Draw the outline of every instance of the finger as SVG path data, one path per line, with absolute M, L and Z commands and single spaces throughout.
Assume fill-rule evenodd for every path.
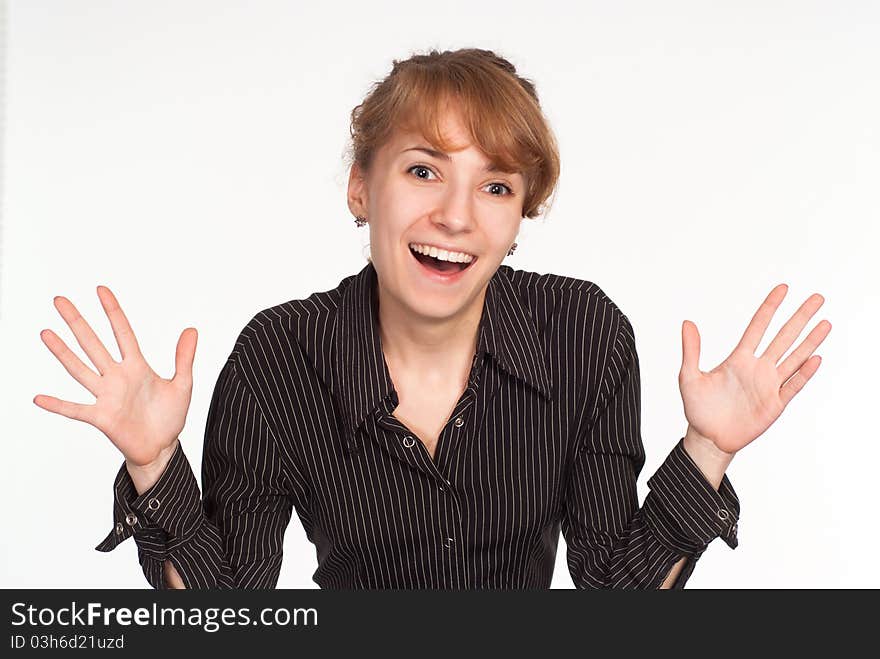
M 111 355 L 89 325 L 70 301 L 62 296 L 56 296 L 54 300 L 55 306 L 74 334 L 79 344 L 96 367 L 101 375 L 109 368 L 114 361 Z
M 81 361 L 78 356 L 69 349 L 62 339 L 49 329 L 45 329 L 39 334 L 46 346 L 61 363 L 69 374 L 78 382 L 97 397 L 97 388 L 100 376 Z
M 685 320 L 682 325 L 682 349 L 683 357 L 680 378 L 689 379 L 700 375 L 699 367 L 700 345 L 700 335 L 694 322 Z
M 51 396 L 42 395 L 38 395 L 32 400 L 36 405 L 48 411 L 73 419 L 79 420 L 94 425 L 94 411 L 95 405 L 86 405 L 74 403 L 56 398 Z
M 800 334 L 809 320 L 824 303 L 824 297 L 817 293 L 810 296 L 800 307 L 785 324 L 761 356 L 762 359 L 767 358 L 771 359 L 774 364 L 778 362 Z
M 175 372 L 172 381 L 183 386 L 192 386 L 192 371 L 198 335 L 196 328 L 186 328 L 180 335 L 177 345 L 175 359 Z
M 803 389 L 805 385 L 818 369 L 821 362 L 821 356 L 815 354 L 805 362 L 801 368 L 780 388 L 780 398 L 784 407 L 788 405 L 792 398 Z
M 97 286 L 98 296 L 108 317 L 123 359 L 141 355 L 138 343 L 128 320 L 114 294 L 105 286 Z
M 754 315 L 735 350 L 748 350 L 749 354 L 754 354 L 777 309 L 786 295 L 788 288 L 787 284 L 778 284 L 767 296 Z
M 823 320 L 815 326 L 804 340 L 782 363 L 777 370 L 781 383 L 790 378 L 813 353 L 829 334 L 831 329 L 831 324 L 828 320 Z

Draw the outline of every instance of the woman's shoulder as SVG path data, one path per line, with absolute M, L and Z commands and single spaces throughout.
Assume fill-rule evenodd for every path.
M 632 326 L 629 319 L 615 301 L 595 282 L 586 279 L 554 273 L 541 273 L 502 266 L 501 274 L 511 295 L 515 294 L 530 317 L 544 344 L 552 377 L 557 378 L 565 377 L 580 383 L 585 382 L 590 391 L 595 391 L 610 356 L 622 338 L 632 336 Z
M 347 275 L 340 280 L 335 286 L 315 291 L 304 297 L 291 299 L 259 311 L 250 322 L 258 325 L 262 323 L 312 321 L 327 317 L 334 316 L 345 291 L 360 275 L 356 273 Z
M 556 314 L 576 314 L 609 313 L 613 316 L 624 316 L 623 312 L 616 302 L 609 296 L 603 288 L 593 281 L 572 276 L 555 273 L 540 273 L 501 265 L 498 272 L 507 279 L 535 315 L 547 315 L 549 309 Z
M 345 289 L 351 284 L 357 275 L 353 274 L 343 277 L 336 286 L 312 292 L 305 297 L 291 299 L 261 309 L 254 314 L 241 330 L 236 340 L 234 353 L 252 350 L 254 346 L 260 346 L 263 353 L 268 348 L 279 346 L 288 350 L 296 343 L 302 344 L 302 337 L 312 337 L 320 343 L 322 338 L 329 340 L 330 328 Z M 320 349 L 319 345 L 314 347 L 315 350 Z

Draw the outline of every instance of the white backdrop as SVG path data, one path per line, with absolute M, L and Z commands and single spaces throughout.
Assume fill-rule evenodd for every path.
M 693 319 L 702 333 L 702 370 L 717 366 L 736 344 L 755 310 L 775 283 L 788 282 L 791 290 L 758 349 L 762 350 L 808 295 L 819 291 L 827 300 L 795 345 L 824 317 L 833 323 L 819 371 L 768 431 L 737 455 L 727 472 L 741 498 L 740 546 L 732 551 L 718 539 L 709 546 L 687 587 L 880 587 L 875 478 L 880 451 L 873 409 L 876 404 L 880 195 L 880 4 L 866 0 L 719 2 L 573 2 L 315 3 L 196 0 L 110 1 L 19 0 L 6 3 L 2 243 L 0 258 L 1 575 L 3 587 L 146 587 L 132 539 L 106 555 L 93 548 L 111 530 L 112 482 L 123 456 L 92 426 L 45 412 L 31 401 L 38 392 L 89 404 L 95 399 L 70 377 L 38 337 L 50 327 L 86 360 L 51 301 L 56 294 L 70 297 L 115 355 L 119 351 L 94 289 L 108 284 L 128 314 L 148 361 L 165 378 L 173 375 L 175 340 L 187 325 L 199 328 L 193 399 L 182 441 L 199 476 L 205 418 L 215 379 L 241 328 L 259 309 L 333 287 L 365 264 L 366 230 L 357 231 L 345 202 L 346 167 L 343 160 L 350 110 L 393 63 L 417 51 L 475 46 L 497 50 L 535 83 L 560 144 L 563 168 L 556 202 L 546 219 L 524 221 L 512 267 L 584 278 L 598 283 L 633 321 L 641 363 L 643 435 L 648 457 L 638 483 L 643 501 L 648 479 L 687 427 L 677 383 L 683 319 Z M 315 553 L 295 515 L 287 533 L 280 587 L 314 587 Z M 571 588 L 561 540 L 553 587 Z

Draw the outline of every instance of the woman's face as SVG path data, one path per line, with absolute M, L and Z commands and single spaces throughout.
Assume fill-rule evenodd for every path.
M 397 131 L 377 152 L 365 179 L 355 164 L 350 174 L 348 196 L 350 209 L 356 215 L 365 216 L 369 221 L 371 260 L 377 272 L 383 299 L 388 296 L 406 312 L 433 319 L 449 318 L 481 306 L 486 286 L 508 252 L 520 228 L 525 181 L 521 174 L 489 171 L 490 161 L 470 141 L 457 113 L 448 112 L 441 124 L 443 134 L 458 148 L 447 154 L 440 153 L 420 134 Z M 437 263 L 413 252 L 413 245 L 432 246 L 465 254 L 448 257 L 460 263 Z M 468 266 L 460 271 L 461 262 L 470 260 Z

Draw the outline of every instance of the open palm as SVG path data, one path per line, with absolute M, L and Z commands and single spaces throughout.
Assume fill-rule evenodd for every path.
M 34 403 L 44 409 L 67 417 L 86 422 L 101 430 L 124 455 L 128 463 L 138 467 L 152 464 L 173 445 L 184 425 L 192 394 L 192 371 L 197 335 L 195 328 L 185 328 L 178 341 L 176 355 L 176 372 L 172 379 L 165 379 L 156 374 L 145 360 L 126 317 L 112 292 L 106 287 L 98 286 L 98 296 L 111 324 L 122 358 L 119 362 L 114 359 L 89 325 L 69 300 L 61 296 L 55 297 L 55 306 L 74 334 L 78 342 L 96 368 L 97 373 L 80 360 L 55 333 L 48 329 L 41 332 L 41 339 L 73 378 L 96 397 L 95 404 L 79 404 L 44 395 L 36 395 Z
M 754 354 L 777 309 L 787 293 L 787 285 L 781 284 L 773 289 L 756 312 L 737 346 L 724 362 L 708 372 L 699 371 L 700 337 L 695 324 L 686 320 L 682 327 L 683 359 L 679 382 L 686 417 L 691 427 L 702 436 L 712 441 L 718 449 L 730 454 L 737 452 L 758 437 L 777 419 L 788 404 L 818 369 L 822 357 L 812 354 L 831 331 L 831 323 L 825 320 L 818 323 L 800 345 L 779 365 L 780 359 L 798 337 L 809 320 L 824 303 L 824 298 L 818 294 L 811 295 L 781 329 L 765 351 L 759 357 Z

